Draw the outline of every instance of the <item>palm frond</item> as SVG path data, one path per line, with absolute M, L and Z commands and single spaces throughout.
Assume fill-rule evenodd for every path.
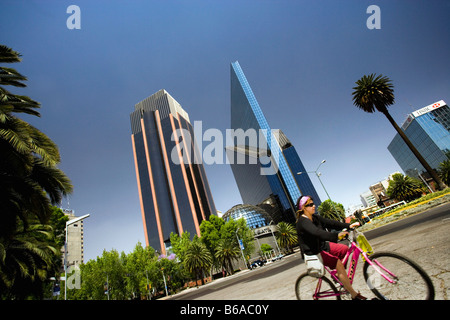
M 11 63 L 20 62 L 21 60 L 21 54 L 13 50 L 5 45 L 0 44 L 0 63 Z
M 364 75 L 360 80 L 356 81 L 356 85 L 353 89 L 353 104 L 364 111 L 369 113 L 373 113 L 377 110 L 381 112 L 385 112 L 389 106 L 394 103 L 394 93 L 393 86 L 390 79 L 382 75 L 371 74 L 369 75 Z

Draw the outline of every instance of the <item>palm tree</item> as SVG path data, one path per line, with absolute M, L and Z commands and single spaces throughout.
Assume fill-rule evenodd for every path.
M 0 228 L 0 239 L 11 236 L 18 225 L 19 220 L 23 222 L 26 229 L 29 218 L 38 217 L 41 223 L 46 223 L 51 215 L 51 204 L 56 204 L 60 202 L 63 196 L 72 192 L 72 185 L 66 175 L 56 167 L 60 160 L 59 150 L 55 143 L 43 133 L 18 117 L 14 114 L 21 113 L 37 116 L 41 115 L 35 110 L 40 107 L 38 103 L 27 97 L 13 94 L 0 86 L 0 155 L 0 201 L 2 208 L 2 212 Z M 23 82 L 27 79 L 12 68 L 0 67 L 0 85 L 11 85 L 17 87 L 26 87 Z M 9 63 L 21 61 L 20 54 L 5 46 L 0 44 L 0 63 Z
M 223 267 L 229 274 L 233 274 L 233 269 L 232 260 L 238 260 L 241 253 L 240 249 L 237 243 L 234 239 L 221 239 L 218 243 L 216 250 L 215 256 L 217 260 L 221 263 Z
M 353 88 L 354 92 L 352 93 L 354 105 L 366 112 L 372 113 L 376 110 L 384 114 L 395 129 L 402 138 L 419 161 L 436 183 L 439 189 L 443 190 L 446 186 L 439 177 L 413 145 L 388 112 L 388 107 L 394 103 L 394 93 L 393 86 L 389 78 L 381 75 L 372 74 L 370 75 L 364 75 L 360 80 L 356 81 L 357 86 Z
M 445 160 L 444 162 L 440 163 L 438 170 L 438 174 L 445 184 L 449 185 L 450 183 L 450 160 Z
M 327 199 L 320 204 L 317 210 L 320 214 L 322 216 L 326 218 L 333 219 L 339 221 L 344 221 L 345 219 L 345 210 L 342 204 L 331 201 L 333 200 Z
M 276 239 L 280 247 L 289 249 L 298 243 L 298 239 L 297 232 L 294 226 L 288 223 L 284 222 L 280 222 L 279 224 L 278 222 L 277 228 Z
M 58 148 L 52 140 L 36 128 L 18 118 L 17 114 L 26 114 L 34 116 L 41 116 L 36 110 L 41 105 L 28 97 L 11 93 L 2 86 L 27 87 L 23 82 L 27 78 L 11 68 L 0 67 L 0 220 L 0 292 L 6 289 L 16 297 L 26 297 L 30 292 L 30 288 L 36 289 L 33 295 L 38 295 L 37 291 L 42 289 L 42 281 L 48 278 L 49 273 L 55 266 L 55 245 L 54 241 L 50 239 L 49 226 L 53 211 L 52 204 L 58 204 L 64 196 L 72 192 L 72 186 L 69 179 L 57 166 L 61 160 Z M 21 61 L 20 54 L 5 46 L 0 44 L 0 63 L 12 63 Z M 61 261 L 56 259 L 58 267 Z
M 400 201 L 404 200 L 405 201 L 410 201 L 415 199 L 421 196 L 426 190 L 422 183 L 418 180 L 400 173 L 392 175 L 392 180 L 389 181 L 389 185 L 387 190 L 387 194 L 392 198 L 394 198 Z
M 15 233 L 13 237 L 0 242 L 0 288 L 0 298 L 12 298 L 23 299 L 32 296 L 42 299 L 43 291 L 43 285 L 50 276 L 58 277 L 61 262 L 60 257 L 60 247 L 56 243 L 53 228 L 48 225 L 43 225 L 34 220 L 26 229 L 22 223 Z
M 199 239 L 194 239 L 189 246 L 185 257 L 184 264 L 188 271 L 195 275 L 198 280 L 199 276 L 203 285 L 204 283 L 203 270 L 209 269 L 212 264 L 212 257 L 209 251 L 203 243 Z

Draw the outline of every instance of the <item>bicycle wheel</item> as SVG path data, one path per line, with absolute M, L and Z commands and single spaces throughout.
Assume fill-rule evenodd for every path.
M 367 284 L 372 291 L 378 298 L 386 300 L 434 300 L 434 287 L 431 280 L 425 271 L 413 261 L 399 254 L 390 252 L 377 252 L 369 257 L 374 266 L 370 265 L 366 260 L 363 269 L 364 278 Z M 392 283 L 385 279 L 382 274 L 390 279 Z
M 325 276 L 320 278 L 314 277 L 308 274 L 309 273 L 304 273 L 298 277 L 296 281 L 295 288 L 296 296 L 298 300 L 341 300 L 335 285 Z

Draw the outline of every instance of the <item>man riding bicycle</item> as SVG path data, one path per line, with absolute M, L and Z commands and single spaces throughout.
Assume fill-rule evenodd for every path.
M 336 269 L 338 277 L 344 287 L 350 294 L 353 300 L 366 300 L 366 298 L 354 290 L 351 284 L 344 266 L 341 260 L 344 258 L 349 248 L 342 244 L 338 244 L 337 241 L 348 235 L 348 231 L 338 232 L 329 232 L 324 228 L 339 230 L 351 228 L 359 225 L 359 223 L 349 224 L 325 218 L 315 213 L 315 205 L 311 196 L 301 196 L 297 202 L 297 220 L 296 227 L 302 254 L 311 255 L 321 255 L 324 265 L 332 269 Z

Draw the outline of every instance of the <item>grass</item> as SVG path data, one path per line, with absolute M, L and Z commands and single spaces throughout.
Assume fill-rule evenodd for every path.
M 415 214 L 422 212 L 434 206 L 450 201 L 450 187 L 441 191 L 436 192 L 428 194 L 408 203 L 405 205 L 396 208 L 380 216 L 374 218 L 368 223 L 361 227 L 361 231 L 367 231 L 386 224 L 406 217 Z

